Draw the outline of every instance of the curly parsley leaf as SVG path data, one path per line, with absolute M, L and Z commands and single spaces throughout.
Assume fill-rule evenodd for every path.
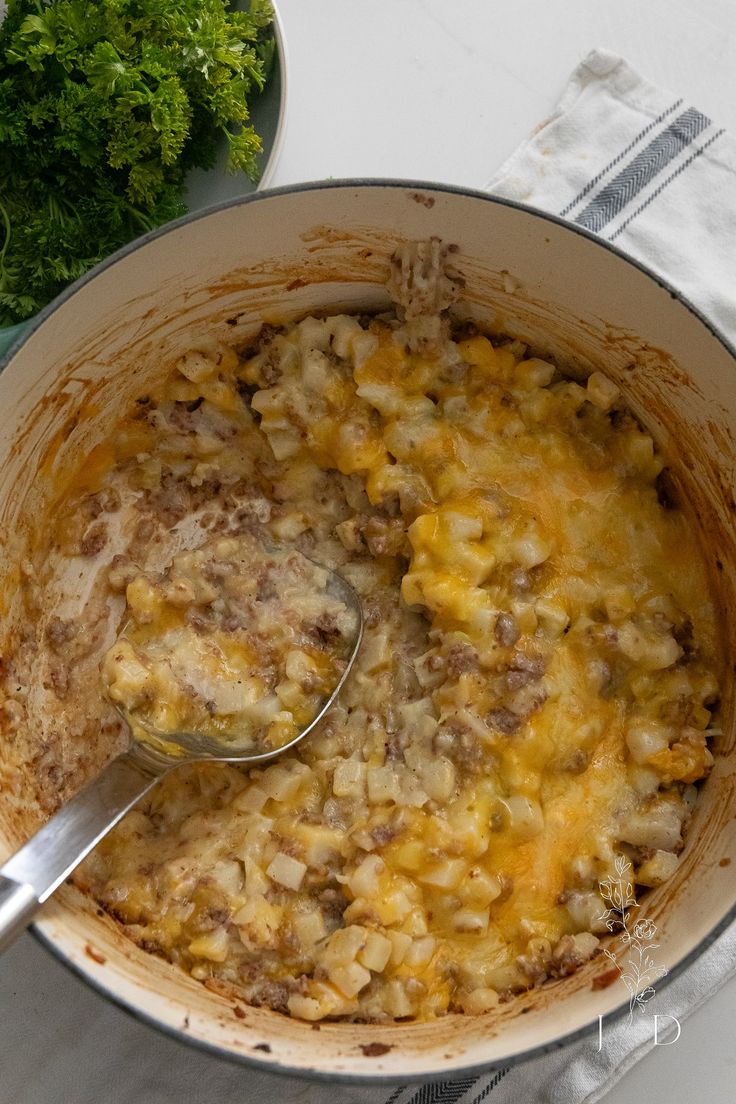
M 194 167 L 211 168 L 223 134 L 227 142 L 229 170 L 257 178 L 261 141 L 249 122 L 248 98 L 263 88 L 273 60 L 272 11 L 269 0 L 252 0 L 248 12 L 231 10 L 226 0 L 11 0 L 0 30 L 0 326 L 26 319 L 93 264 L 135 236 L 185 212 L 182 202 L 185 172 Z

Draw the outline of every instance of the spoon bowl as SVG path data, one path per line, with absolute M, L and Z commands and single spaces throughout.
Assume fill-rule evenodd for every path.
M 363 616 L 360 598 L 343 577 L 320 564 L 316 564 L 328 577 L 328 584 L 354 615 L 356 627 L 351 649 L 339 678 L 313 718 L 293 737 L 281 745 L 262 751 L 238 750 L 197 731 L 166 733 L 155 730 L 136 717 L 134 722 L 126 710 L 116 703 L 118 710 L 133 734 L 128 749 L 108 764 L 99 775 L 64 806 L 18 851 L 0 869 L 0 953 L 25 929 L 37 910 L 120 819 L 168 772 L 186 762 L 211 761 L 247 766 L 271 760 L 296 746 L 315 728 L 335 702 L 353 667 L 363 637 Z

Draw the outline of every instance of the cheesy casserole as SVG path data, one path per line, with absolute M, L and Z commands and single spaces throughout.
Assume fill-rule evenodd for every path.
M 299 1018 L 406 1019 L 486 1011 L 520 991 L 570 973 L 597 951 L 606 907 L 598 890 L 620 853 L 631 860 L 640 887 L 659 885 L 675 871 L 687 821 L 712 760 L 707 744 L 717 695 L 715 618 L 692 521 L 668 493 L 662 458 L 609 379 L 596 371 L 582 384 L 518 342 L 451 319 L 452 284 L 422 251 L 398 259 L 392 282 L 397 310 L 374 317 L 309 317 L 281 328 L 264 326 L 257 342 L 239 354 L 224 346 L 193 348 L 140 400 L 73 479 L 61 507 L 60 552 L 100 579 L 80 619 L 39 616 L 48 693 L 81 720 L 63 746 L 46 748 L 38 770 L 55 773 L 57 791 L 92 739 L 108 755 L 120 736 L 97 671 L 138 578 L 165 570 L 174 549 L 254 534 L 287 544 L 342 573 L 362 597 L 366 624 L 363 648 L 336 707 L 295 753 L 259 770 L 216 765 L 185 766 L 172 773 L 99 845 L 77 876 L 135 940 L 210 985 Z M 28 703 L 8 688 L 11 719 L 21 732 Z M 207 630 L 192 603 L 182 616 L 193 639 Z
M 214 742 L 215 748 L 237 754 L 265 753 L 284 746 L 310 725 L 339 682 L 358 632 L 358 616 L 331 588 L 331 574 L 296 550 L 266 544 L 253 532 L 234 536 L 216 536 L 197 549 L 178 553 L 162 578 L 143 573 L 135 574 L 126 585 L 126 619 L 123 629 L 103 660 L 102 676 L 109 698 L 121 706 L 137 738 L 160 744 L 175 755 L 179 749 L 166 737 L 183 733 Z

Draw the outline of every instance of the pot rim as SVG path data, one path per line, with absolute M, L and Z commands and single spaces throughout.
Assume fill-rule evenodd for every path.
M 230 208 L 303 192 L 338 189 L 377 188 L 445 193 L 510 208 L 575 233 L 640 271 L 688 311 L 721 345 L 736 363 L 736 347 L 717 325 L 668 281 L 650 267 L 594 233 L 557 215 L 508 198 L 457 185 L 409 179 L 357 177 L 303 182 L 260 190 L 250 195 L 228 199 L 182 216 L 133 240 L 99 263 L 63 291 L 34 317 L 26 329 L 0 359 L 1 374 L 29 338 L 80 289 L 100 273 L 149 243 L 190 223 Z M 174 1039 L 226 1060 L 275 1074 L 320 1082 L 353 1083 L 384 1085 L 422 1084 L 413 1074 L 369 1073 L 348 1073 L 310 1069 L 273 1063 L 269 1058 L 235 1052 L 191 1035 L 132 1004 L 89 974 L 80 963 L 75 963 L 43 930 L 43 919 L 29 928 L 39 943 L 93 990 L 138 1020 Z M 493 1064 L 475 1063 L 448 1071 L 453 1079 L 503 1069 L 507 1071 L 515 1066 L 581 1040 L 599 1024 L 609 1026 L 621 1020 L 630 1007 L 627 999 L 614 1009 L 570 1032 Z M 714 943 L 717 938 L 736 918 L 736 902 L 691 951 L 673 965 L 658 983 L 658 993 L 679 976 Z M 281 117 L 275 145 L 283 138 Z M 277 36 L 282 27 L 276 17 Z M 439 1071 L 424 1081 L 441 1076 Z

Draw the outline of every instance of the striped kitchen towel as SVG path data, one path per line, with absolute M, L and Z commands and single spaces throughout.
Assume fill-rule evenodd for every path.
M 573 74 L 556 109 L 515 152 L 490 181 L 488 189 L 498 195 L 542 208 L 596 233 L 660 273 L 717 324 L 733 342 L 736 338 L 736 195 L 736 143 L 714 121 L 679 97 L 647 82 L 621 58 L 604 51 L 592 51 Z

